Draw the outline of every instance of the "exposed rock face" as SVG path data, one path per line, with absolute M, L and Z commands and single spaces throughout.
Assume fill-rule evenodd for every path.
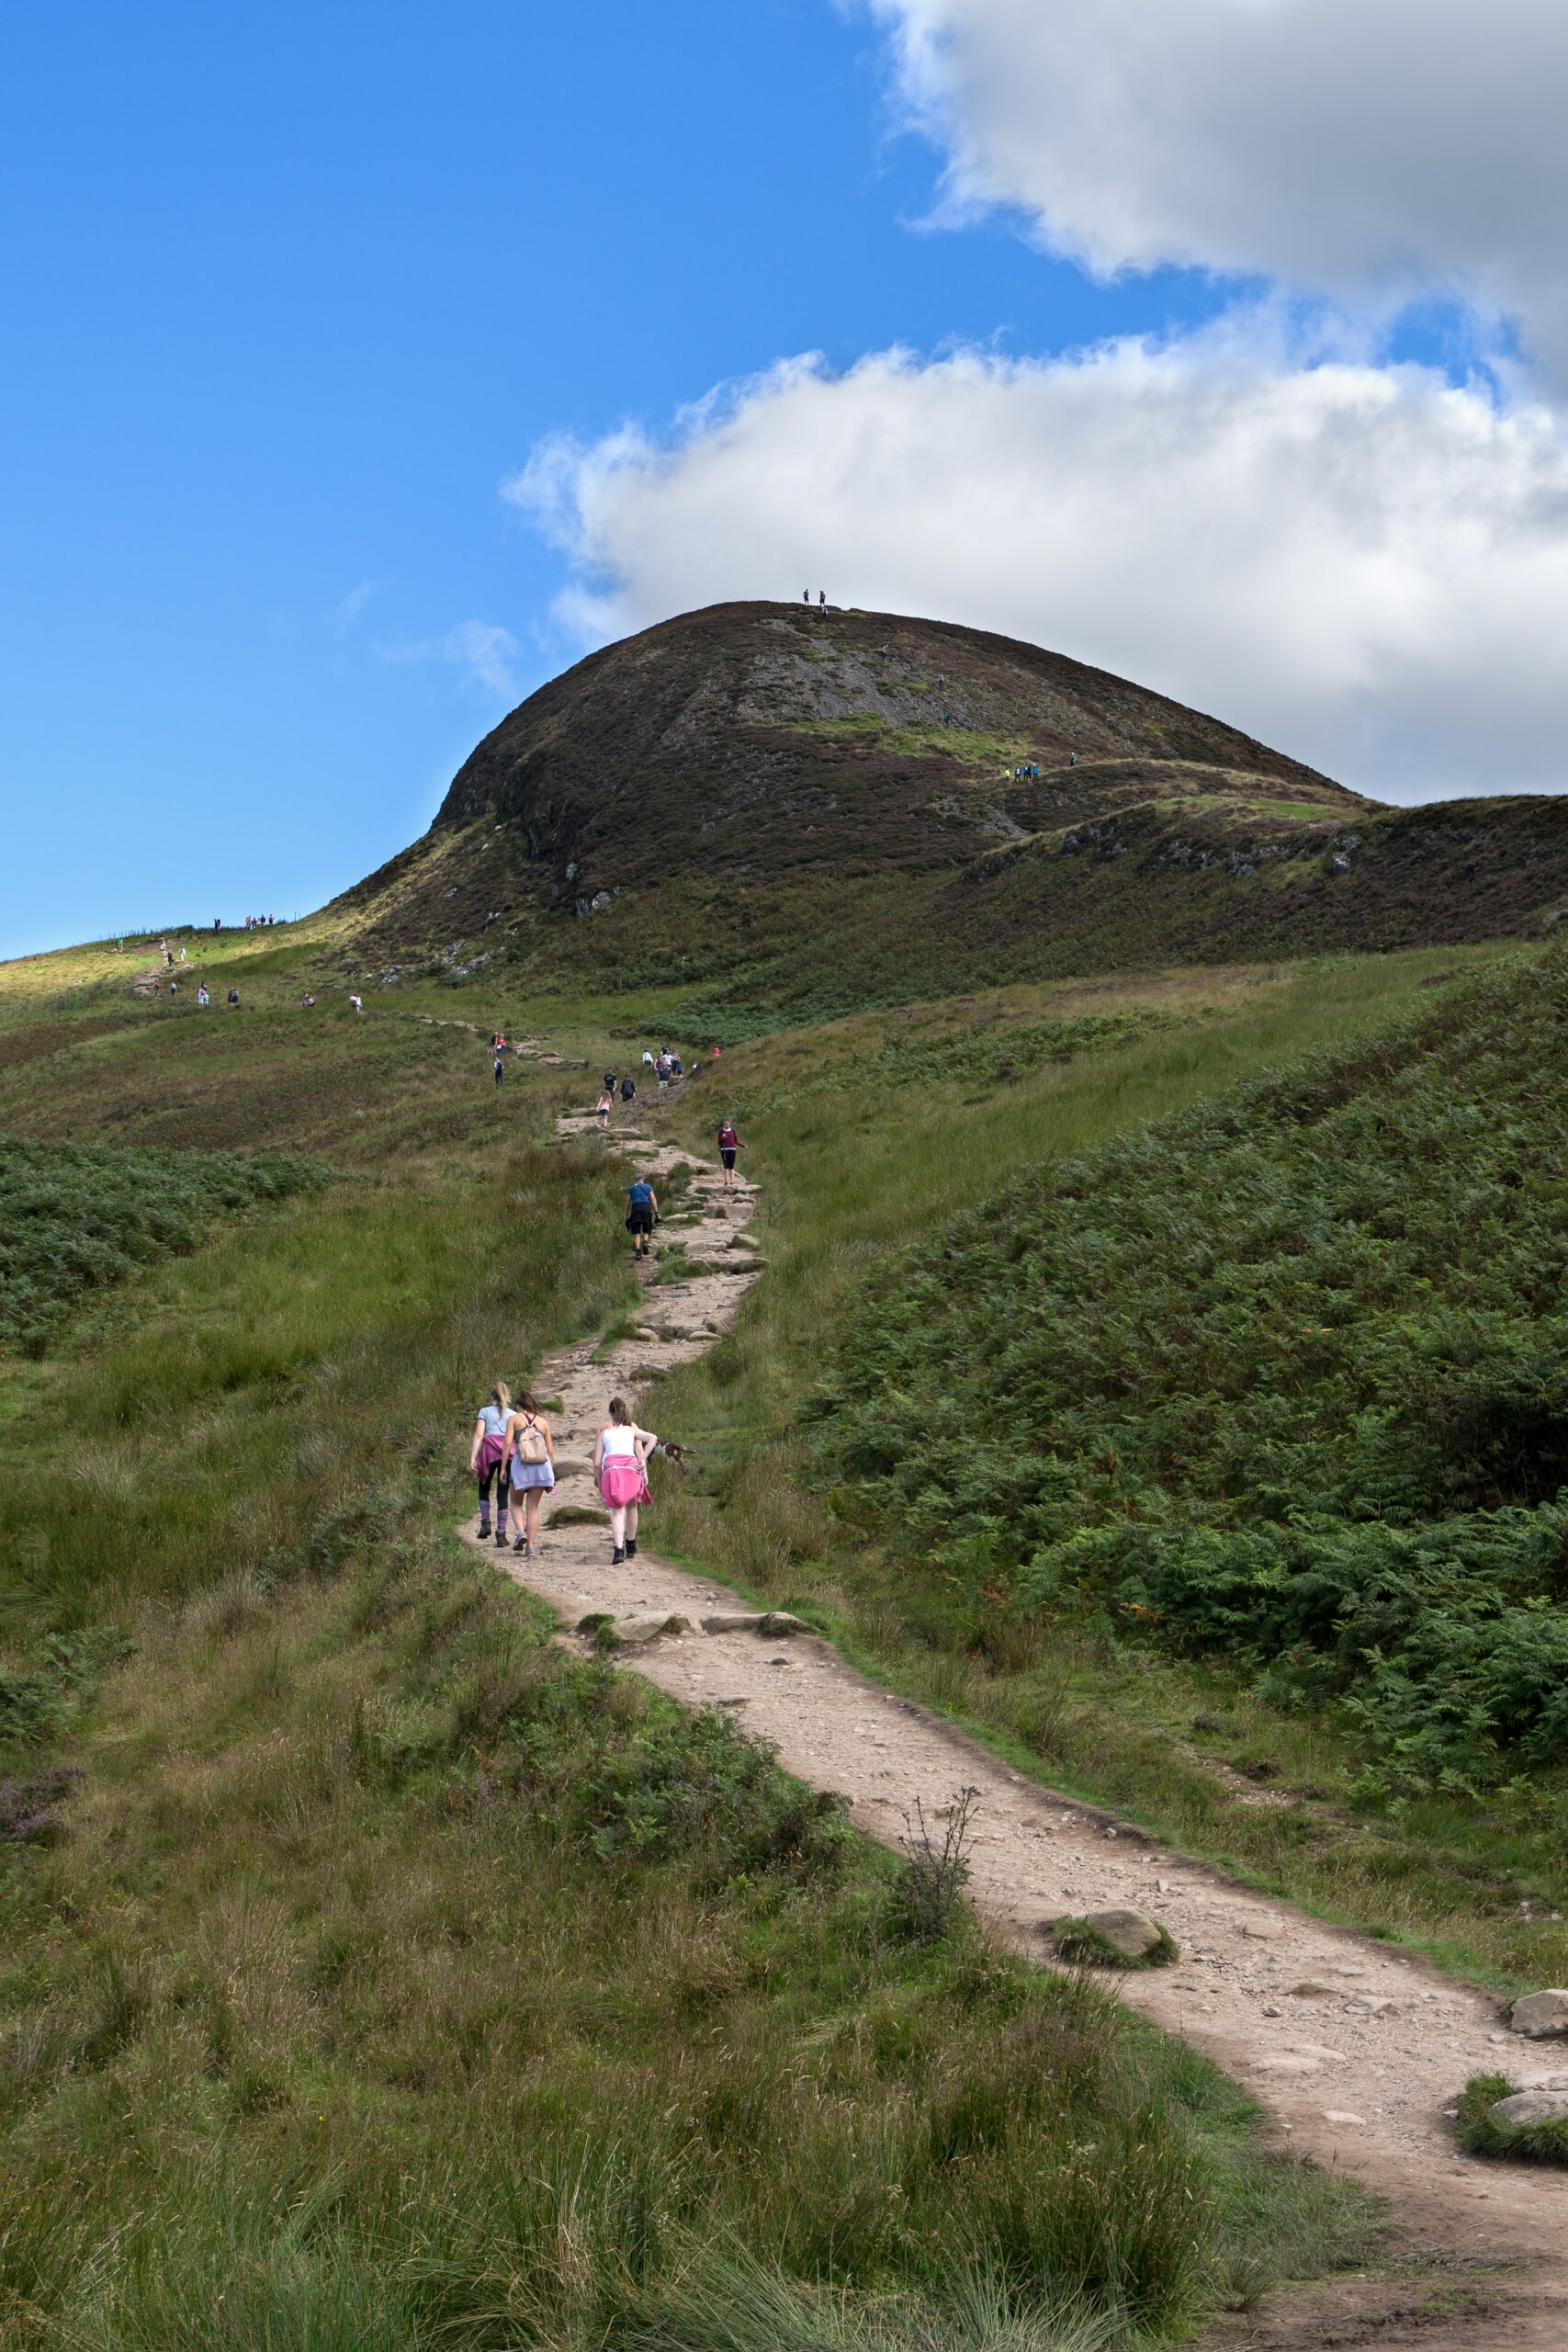
M 1510 2025 L 1515 2032 L 1535 2039 L 1568 2034 L 1568 1990 L 1546 1989 L 1522 1997 L 1515 2002 L 1510 2013 Z

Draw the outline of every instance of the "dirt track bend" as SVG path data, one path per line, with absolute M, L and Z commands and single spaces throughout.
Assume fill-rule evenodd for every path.
M 703 1353 L 736 1313 L 756 1273 L 745 1271 L 755 1190 L 741 1179 L 727 1197 L 717 1169 L 624 1126 L 612 1139 L 655 1179 L 684 1162 L 698 1221 L 662 1227 L 699 1262 L 735 1269 L 648 1291 L 646 1336 L 621 1341 L 596 1365 L 591 1339 L 547 1359 L 536 1376 L 540 1396 L 554 1399 L 558 1478 L 536 1559 L 504 1554 L 509 1571 L 558 1608 L 568 1629 L 593 1611 L 626 1620 L 682 1616 L 693 1631 L 629 1647 L 623 1661 L 684 1702 L 728 1708 L 805 1782 L 844 1792 L 860 1827 L 891 1842 L 918 1797 L 930 1818 L 968 1785 L 980 1793 L 970 1894 L 992 1929 L 1043 1962 L 1039 1922 L 1060 1913 L 1130 1905 L 1166 1923 L 1181 1949 L 1179 1966 L 1116 1980 L 1121 1998 L 1208 2055 L 1263 2103 L 1278 2143 L 1338 2166 L 1389 2199 L 1405 2247 L 1461 2274 L 1476 2263 L 1522 2267 L 1462 2290 L 1450 2317 L 1430 2310 L 1430 2286 L 1341 2283 L 1269 2315 L 1227 2325 L 1226 2346 L 1537 2346 L 1568 2352 L 1568 2181 L 1559 2173 L 1477 2162 L 1459 2152 L 1444 2113 L 1471 2073 L 1504 2067 L 1519 2081 L 1568 2079 L 1568 2054 L 1506 2034 L 1496 2000 L 1440 1975 L 1416 1956 L 1321 1922 L 1167 1849 L 1118 1819 L 1021 1776 L 934 1716 L 867 1681 L 817 1636 L 764 1639 L 754 1630 L 703 1633 L 702 1619 L 746 1611 L 728 1587 L 665 1564 L 650 1550 L 615 1568 L 605 1526 L 547 1527 L 551 1508 L 599 1506 L 591 1469 L 594 1435 L 616 1390 L 657 1428 L 657 1391 L 646 1396 L 648 1376 Z M 562 1140 L 591 1136 L 597 1122 L 586 1112 L 558 1121 Z

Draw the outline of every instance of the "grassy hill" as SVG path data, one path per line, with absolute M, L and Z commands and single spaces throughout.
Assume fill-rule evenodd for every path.
M 1568 803 L 1546 797 L 1471 799 L 1412 810 L 1383 808 L 1213 718 L 1063 656 L 983 632 L 902 616 L 747 603 L 682 616 L 591 656 L 531 696 L 475 750 L 423 838 L 336 903 L 321 931 L 344 976 L 504 974 L 536 990 L 668 989 L 671 1023 L 720 1043 L 960 989 L 1183 962 L 1470 942 L 1540 930 L 1568 899 Z
M 622 1319 L 631 1301 L 612 1166 L 547 1146 L 555 1112 L 646 1041 L 727 1045 L 655 1118 L 696 1145 L 739 1116 L 771 1267 L 728 1339 L 660 1394 L 694 1466 L 659 1483 L 658 1541 L 835 1631 L 853 1652 L 1050 1781 L 1121 1805 L 1181 1845 L 1505 1985 L 1562 1981 L 1567 1804 L 1555 1755 L 1562 1400 L 1557 1306 L 1563 973 L 1509 943 L 1568 893 L 1560 803 L 1382 811 L 1200 716 L 1034 650 L 931 625 L 750 605 L 688 617 L 581 664 L 481 746 L 427 839 L 309 922 L 261 934 L 186 934 L 212 1007 L 149 997 L 111 942 L 0 967 L 0 1089 L 17 1306 L 0 1379 L 0 2335 L 27 2351 L 531 2344 L 748 2352 L 787 2339 L 868 2352 L 1159 2341 L 1279 2278 L 1367 2259 L 1375 2236 L 1353 2192 L 1258 2149 L 1246 2103 L 1187 2052 L 994 1954 L 955 1917 L 932 1944 L 910 1939 L 899 1871 L 732 1733 L 552 1656 L 540 1613 L 456 1544 L 468 1426 L 488 1385 Z M 494 1027 L 552 1048 L 491 1085 Z
M 493 1090 L 487 1036 L 545 1023 L 568 1061 L 601 1065 L 637 998 L 528 1000 L 512 984 L 393 983 L 358 1018 L 340 995 L 300 1006 L 322 937 L 301 932 L 188 943 L 218 1001 L 207 1012 L 136 995 L 130 961 L 100 945 L 0 969 L 0 1117 L 57 1230 L 75 1216 L 119 1249 L 112 1294 L 54 1297 L 32 1353 L 0 1360 L 0 2335 L 20 2351 L 207 2352 L 231 2343 L 400 2352 L 528 2342 L 750 2352 L 786 2336 L 869 2352 L 1159 2339 L 1280 2277 L 1366 2261 L 1376 2227 L 1353 2190 L 1259 2149 L 1247 2104 L 1191 2054 L 988 1950 L 956 1917 L 931 1944 L 909 1933 L 898 1863 L 858 1839 L 725 1725 L 679 1715 L 626 1677 L 556 1659 L 539 1612 L 455 1542 L 471 1411 L 497 1374 L 523 1382 L 552 1346 L 617 1322 L 630 1300 L 611 1168 L 544 1141 L 581 1071 L 521 1063 Z M 1215 1026 L 1251 1066 L 1257 987 L 1234 978 L 1128 1009 L 1010 1007 L 1020 1089 L 1126 1069 Z M 891 1054 L 905 1098 L 935 1107 L 971 1084 L 968 1020 L 950 1007 L 904 1045 L 852 1026 L 815 1039 L 815 1069 L 859 1090 L 862 1056 Z M 291 1188 L 268 1154 L 306 1146 Z

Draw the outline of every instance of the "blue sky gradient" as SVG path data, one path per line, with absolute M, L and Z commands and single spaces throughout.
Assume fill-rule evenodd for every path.
M 0 299 L 8 333 L 0 388 L 0 622 L 8 656 L 0 730 L 7 855 L 0 879 L 0 955 L 155 922 L 304 911 L 363 876 L 425 827 L 455 767 L 505 708 L 581 651 L 551 615 L 571 567 L 500 493 L 541 440 L 564 433 L 590 445 L 628 420 L 665 435 L 685 404 L 793 354 L 820 351 L 832 372 L 896 345 L 931 359 L 961 345 L 1035 359 L 1125 334 L 1183 334 L 1258 288 L 1185 267 L 1098 282 L 1031 239 L 1004 209 L 934 229 L 943 159 L 899 117 L 883 34 L 863 10 L 826 0 L 602 0 L 592 8 L 518 7 L 516 1 L 277 0 L 265 13 L 170 1 L 66 0 L 10 15 L 0 99 Z M 1396 354 L 1466 371 L 1475 347 L 1464 313 L 1441 300 L 1400 323 Z
M 1220 298 L 1192 272 L 1101 288 L 993 220 L 961 233 L 920 230 L 937 183 L 931 151 L 893 129 L 872 28 L 818 0 L 704 0 L 548 11 L 490 0 L 226 10 L 153 0 L 137 10 L 65 1 L 10 17 L 0 132 L 7 360 L 0 383 L 6 690 L 0 701 L 0 775 L 7 813 L 0 954 L 154 922 L 303 910 L 357 878 L 423 829 L 454 767 L 509 704 L 577 654 L 548 620 L 561 562 L 498 498 L 499 483 L 552 430 L 593 436 L 631 417 L 658 425 L 716 383 L 812 348 L 838 365 L 897 341 L 928 351 L 956 338 L 1032 352 L 1206 314 Z M 476 617 L 516 638 L 515 695 L 486 684 L 434 649 Z

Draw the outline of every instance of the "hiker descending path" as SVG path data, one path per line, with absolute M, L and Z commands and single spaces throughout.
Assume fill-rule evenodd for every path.
M 614 1138 L 657 1186 L 684 1167 L 692 1178 L 660 1228 L 665 1246 L 679 1237 L 694 1265 L 692 1278 L 649 1288 L 645 1322 L 600 1358 L 591 1338 L 546 1360 L 534 1385 L 550 1405 L 558 1478 L 537 1556 L 492 1555 L 558 1609 L 568 1630 L 591 1615 L 613 1617 L 629 1664 L 682 1702 L 719 1705 L 778 1749 L 782 1765 L 812 1786 L 843 1792 L 862 1829 L 892 1843 L 919 1800 L 929 1822 L 942 1819 L 964 1788 L 976 1792 L 969 1894 L 992 1929 L 1047 1963 L 1043 1925 L 1059 1915 L 1132 1909 L 1163 1923 L 1180 1949 L 1178 1965 L 1115 1977 L 1117 1996 L 1211 2057 L 1266 2108 L 1276 2144 L 1334 2165 L 1391 2200 L 1407 2247 L 1440 2265 L 1517 2264 L 1517 2274 L 1461 2293 L 1450 2318 L 1431 2312 L 1428 2285 L 1405 2278 L 1313 2290 L 1322 2308 L 1299 2335 L 1289 2308 L 1224 2340 L 1236 2346 L 1335 2344 L 1568 2347 L 1568 2177 L 1465 2156 L 1446 2116 L 1471 2074 L 1506 2070 L 1519 2083 L 1568 2084 L 1568 2055 L 1506 2032 L 1500 2002 L 1439 1974 L 1416 1954 L 1324 1923 L 1178 1854 L 1097 1807 L 1052 1794 L 930 1713 L 854 1673 L 827 1641 L 748 1608 L 722 1583 L 668 1566 L 649 1548 L 615 1566 L 592 1474 L 592 1442 L 613 1393 L 626 1396 L 637 1418 L 660 1427 L 650 1377 L 705 1352 L 733 1317 L 758 1271 L 748 1235 L 757 1188 L 679 1148 L 631 1131 Z M 592 1110 L 558 1121 L 564 1143 L 601 1134 Z M 658 1546 L 657 1510 L 644 1534 Z

